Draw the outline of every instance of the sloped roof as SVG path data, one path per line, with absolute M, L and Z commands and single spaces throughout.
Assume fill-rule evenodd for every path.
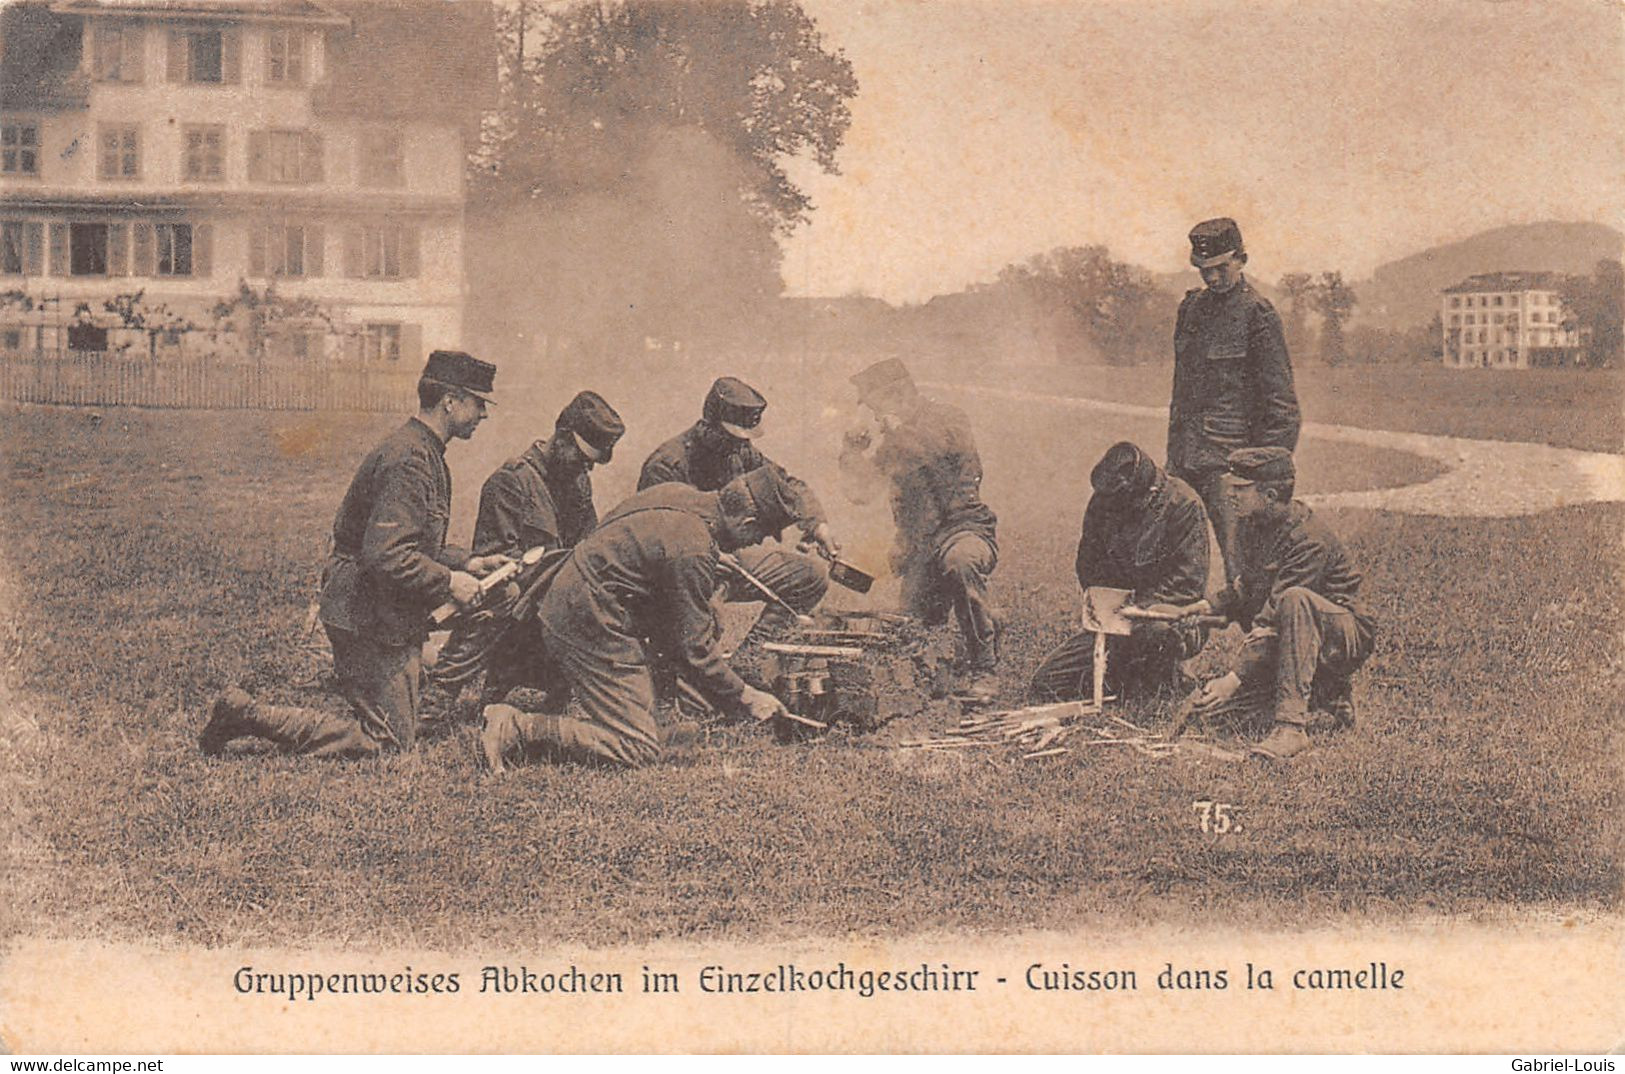
M 1479 274 L 1468 277 L 1465 281 L 1444 289 L 1443 294 L 1492 292 L 1509 292 L 1533 290 L 1559 290 L 1565 279 L 1560 273 L 1542 271 L 1538 272 L 1503 272 Z

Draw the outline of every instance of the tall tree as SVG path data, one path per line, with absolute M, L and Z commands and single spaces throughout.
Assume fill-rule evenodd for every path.
M 1289 351 L 1292 355 L 1300 355 L 1308 352 L 1307 317 L 1315 284 L 1314 276 L 1308 273 L 1287 273 L 1280 278 L 1278 286 L 1288 299 L 1287 315 L 1284 321 L 1284 333 Z
M 1565 327 L 1579 331 L 1584 349 L 1586 365 L 1596 368 L 1616 367 L 1625 361 L 1625 266 L 1617 259 L 1598 260 L 1592 276 L 1575 276 L 1567 278 L 1561 290 Z
M 1344 327 L 1358 301 L 1356 294 L 1344 281 L 1340 271 L 1325 271 L 1313 285 L 1312 304 L 1321 317 L 1321 358 L 1329 366 L 1335 367 L 1344 363 L 1348 357 Z
M 994 287 L 1015 290 L 1033 301 L 1036 307 L 1065 313 L 1093 351 L 1112 364 L 1135 364 L 1149 355 L 1165 353 L 1167 311 L 1173 307 L 1173 299 L 1159 288 L 1148 270 L 1114 259 L 1106 247 L 1097 246 L 1057 248 L 1001 270 Z

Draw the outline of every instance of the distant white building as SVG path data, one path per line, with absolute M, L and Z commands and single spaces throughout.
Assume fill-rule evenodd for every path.
M 1582 343 L 1571 319 L 1565 318 L 1560 289 L 1561 278 L 1553 272 L 1509 272 L 1475 275 L 1443 291 L 1441 308 L 1444 366 L 1458 368 L 1524 369 L 1533 366 L 1575 364 Z
M 0 350 L 104 350 L 130 334 L 103 306 L 111 297 L 144 291 L 143 303 L 205 325 L 214 306 L 239 294 L 240 285 L 310 302 L 322 315 L 284 319 L 256 347 L 292 361 L 327 356 L 412 367 L 427 347 L 455 345 L 463 333 L 464 158 L 495 87 L 495 42 L 488 5 L 423 0 L 368 4 L 347 0 L 15 0 L 0 12 Z M 163 345 L 195 347 L 201 334 L 171 333 Z

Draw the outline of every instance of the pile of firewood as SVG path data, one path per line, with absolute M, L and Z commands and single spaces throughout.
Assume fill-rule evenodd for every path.
M 1160 733 L 1143 728 L 1117 716 L 1107 714 L 1091 702 L 1079 701 L 1029 707 L 1013 710 L 967 715 L 941 736 L 900 742 L 900 748 L 933 751 L 991 749 L 1020 749 L 1022 759 L 1031 760 L 1059 756 L 1090 747 L 1119 746 L 1157 757 L 1173 752 L 1177 745 Z

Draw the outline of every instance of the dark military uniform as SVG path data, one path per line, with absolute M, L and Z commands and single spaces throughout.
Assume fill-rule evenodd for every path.
M 983 472 L 968 417 L 959 408 L 921 397 L 912 413 L 899 425 L 884 434 L 871 460 L 865 460 L 866 441 L 847 440 L 840 462 L 850 475 L 871 466 L 889 481 L 896 538 L 890 564 L 902 583 L 902 598 L 906 610 L 930 623 L 944 622 L 950 608 L 955 612 L 974 665 L 985 670 L 994 663 L 997 620 L 988 593 L 988 578 L 997 564 L 996 515 L 979 497 Z
M 1252 629 L 1235 666 L 1247 701 L 1274 703 L 1277 723 L 1306 723 L 1312 699 L 1316 704 L 1348 696 L 1350 675 L 1369 657 L 1377 625 L 1360 600 L 1361 573 L 1350 560 L 1339 538 L 1301 502 L 1294 501 L 1283 515 L 1241 525 L 1241 577 L 1212 602 L 1215 611 Z
M 502 553 L 516 559 L 531 547 L 566 548 L 573 547 L 596 527 L 598 519 L 589 472 L 584 468 L 549 467 L 545 452 L 547 441 L 539 440 L 521 455 L 509 460 L 489 477 L 482 488 L 474 538 L 475 555 Z
M 570 682 L 586 718 L 518 712 L 520 742 L 526 751 L 549 757 L 636 767 L 658 760 L 661 752 L 649 655 L 652 647 L 681 663 L 687 678 L 724 711 L 737 709 L 746 686 L 724 659 L 712 603 L 719 572 L 718 534 L 723 520 L 719 494 L 667 482 L 633 496 L 610 513 L 596 531 L 578 545 L 541 602 L 539 615 L 546 651 Z
M 1247 446 L 1276 446 L 1294 450 L 1299 436 L 1300 414 L 1280 319 L 1271 303 L 1255 291 L 1244 278 L 1225 294 L 1204 288 L 1189 291 L 1179 309 L 1175 334 L 1175 364 L 1167 452 L 1167 471 L 1191 484 L 1205 503 L 1225 559 L 1227 577 L 1233 578 L 1237 570 L 1235 519 L 1223 482 L 1229 452 Z
M 1202 599 L 1208 578 L 1210 548 L 1207 515 L 1198 496 L 1185 481 L 1158 472 L 1149 502 L 1142 504 L 1096 494 L 1086 509 L 1074 567 L 1082 589 L 1099 586 L 1131 590 L 1131 603 L 1141 608 L 1156 604 L 1184 605 Z M 1131 635 L 1107 637 L 1107 676 L 1114 693 L 1169 684 L 1178 662 L 1198 653 L 1205 639 L 1199 629 L 1188 624 L 1138 621 Z M 1092 679 L 1094 633 L 1082 632 L 1068 639 L 1044 659 L 1034 674 L 1029 692 L 1035 701 L 1068 700 L 1084 696 Z
M 800 499 L 804 516 L 797 521 L 807 533 L 826 518 L 812 490 L 758 450 L 750 440 L 733 436 L 711 420 L 704 419 L 660 446 L 646 459 L 637 485 L 640 492 L 666 482 L 681 483 L 706 492 L 715 492 L 734 479 L 764 466 L 772 467 Z M 738 556 L 742 566 L 800 612 L 810 612 L 823 598 L 828 588 L 828 566 L 821 559 L 786 548 L 767 549 L 760 546 L 741 550 Z M 760 592 L 742 581 L 730 579 L 726 591 L 728 601 L 753 602 L 762 599 Z M 771 604 L 767 614 L 775 614 Z

